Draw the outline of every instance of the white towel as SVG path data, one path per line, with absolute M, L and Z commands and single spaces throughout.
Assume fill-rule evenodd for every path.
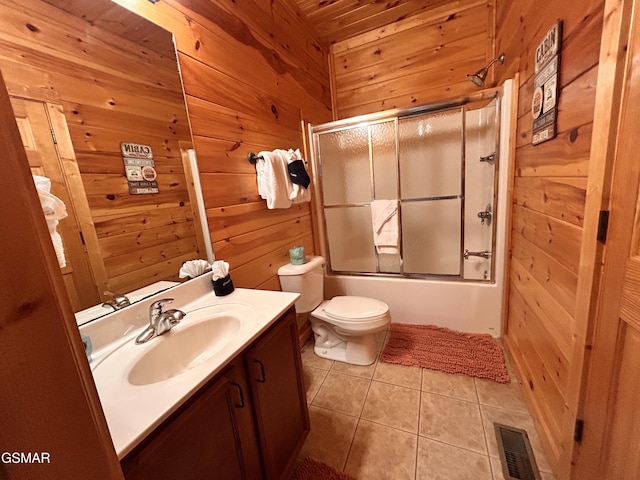
M 306 202 L 310 202 L 311 196 L 309 188 L 305 188 L 302 186 L 289 181 L 290 187 L 289 198 L 292 202 L 294 204 L 302 203 Z M 287 151 L 281 150 L 278 151 L 287 158 L 287 164 L 288 164 L 296 160 L 302 160 L 301 153 L 299 149 L 293 150 L 291 149 Z
M 399 238 L 398 211 L 397 200 L 373 200 L 370 205 L 372 218 L 373 236 L 373 240 L 378 254 L 399 254 Z
M 51 183 L 48 178 L 34 175 L 34 181 L 36 185 L 38 194 L 42 207 L 56 255 L 60 268 L 66 267 L 66 261 L 63 242 L 61 237 L 57 230 L 57 226 L 60 220 L 67 217 L 66 207 L 63 201 L 54 195 L 50 193 L 50 187 Z
M 289 208 L 292 203 L 289 197 L 289 193 L 291 189 L 287 166 L 287 159 L 277 151 L 271 152 L 263 151 L 258 154 L 264 159 L 257 161 L 256 165 L 258 188 L 258 192 L 262 198 L 266 200 L 268 209 L 285 208 Z

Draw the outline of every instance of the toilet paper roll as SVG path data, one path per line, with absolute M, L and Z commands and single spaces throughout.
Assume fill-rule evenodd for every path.
M 290 263 L 294 265 L 301 265 L 306 263 L 305 251 L 303 246 L 293 246 L 289 251 L 290 259 Z

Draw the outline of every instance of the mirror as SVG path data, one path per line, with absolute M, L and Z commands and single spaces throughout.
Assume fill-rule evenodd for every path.
M 172 34 L 109 0 L 27 0 L 14 7 L 4 7 L 0 27 L 5 33 L 0 43 L 5 54 L 0 60 L 0 69 L 7 85 L 32 172 L 51 179 L 51 193 L 64 202 L 68 214 L 56 227 L 63 243 L 62 273 L 71 301 L 80 323 L 115 310 L 101 305 L 111 297 L 109 293 L 128 294 L 132 302 L 177 284 L 179 268 L 187 260 L 206 257 L 204 247 L 206 228 L 202 229 L 190 175 L 194 174 L 189 163 L 192 142 Z M 122 143 L 146 146 L 129 148 L 123 156 Z

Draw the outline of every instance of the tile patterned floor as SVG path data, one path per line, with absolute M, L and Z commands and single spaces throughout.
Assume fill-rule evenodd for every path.
M 525 429 L 528 433 L 543 480 L 554 480 L 534 429 L 533 422 L 520 396 L 519 385 L 515 382 L 505 385 L 490 381 L 424 369 L 376 362 L 372 366 L 361 367 L 316 357 L 311 342 L 303 347 L 302 355 L 311 423 L 311 431 L 300 454 L 322 461 L 358 479 L 375 480 L 504 480 L 492 424 L 494 421 Z M 389 332 L 381 332 L 377 337 L 378 349 L 382 348 Z

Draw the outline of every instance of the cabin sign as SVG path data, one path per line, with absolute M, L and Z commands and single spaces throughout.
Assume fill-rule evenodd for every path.
M 533 121 L 532 145 L 536 145 L 556 137 L 558 94 L 559 57 L 562 34 L 562 21 L 559 20 L 547 33 L 536 49 L 535 56 L 535 67 L 534 90 L 531 110 Z
M 127 180 L 130 194 L 150 194 L 159 193 L 157 178 L 157 173 L 155 169 L 152 150 L 150 146 L 141 144 L 129 143 L 121 142 L 121 150 L 123 157 L 125 176 Z
M 121 142 L 121 150 L 123 157 L 132 158 L 153 159 L 153 154 L 150 146 L 141 144 Z

